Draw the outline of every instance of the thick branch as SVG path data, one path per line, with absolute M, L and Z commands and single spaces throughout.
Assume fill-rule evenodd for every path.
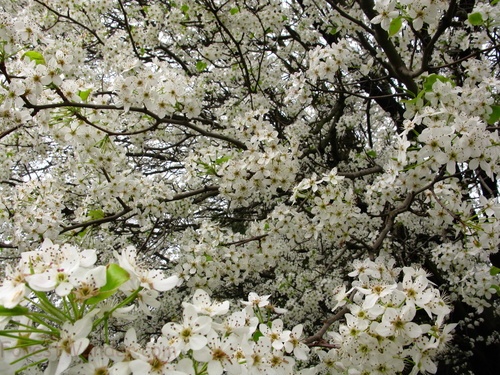
M 412 73 L 407 67 L 391 41 L 387 32 L 378 24 L 373 24 L 374 35 L 379 45 L 384 51 L 390 63 L 393 68 L 397 78 L 406 85 L 407 89 L 415 94 L 418 94 L 418 87 L 412 77 Z M 365 14 L 370 20 L 377 16 L 377 14 L 374 9 L 374 5 L 373 0 L 358 0 L 361 8 Z

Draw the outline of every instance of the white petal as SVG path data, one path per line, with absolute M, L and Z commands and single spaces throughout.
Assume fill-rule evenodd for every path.
M 133 374 L 136 375 L 142 375 L 147 374 L 150 372 L 151 366 L 150 364 L 144 361 L 140 360 L 134 360 L 129 362 L 129 367 Z
M 190 338 L 189 343 L 189 345 L 191 349 L 195 351 L 198 350 L 202 349 L 207 343 L 208 341 L 206 337 L 204 336 L 198 335 L 194 335 Z
M 375 332 L 384 337 L 385 337 L 389 336 L 393 334 L 392 325 L 390 322 L 383 322 L 376 326 Z
M 208 364 L 207 369 L 208 375 L 221 375 L 223 372 L 223 368 L 222 364 L 218 361 L 210 361 Z
M 70 366 L 72 358 L 71 355 L 64 351 L 62 351 L 57 367 L 55 371 L 54 375 L 58 375 L 62 373 Z
M 36 291 L 40 291 L 44 292 L 51 291 L 56 287 L 56 280 L 55 276 L 56 276 L 54 272 L 44 272 L 46 273 L 30 275 L 25 278 L 31 288 Z
M 67 282 L 61 282 L 56 288 L 56 294 L 62 297 L 66 296 L 70 293 L 73 288 L 73 285 Z
M 22 283 L 15 286 L 9 281 L 4 281 L 4 285 L 0 289 L 0 305 L 2 305 L 6 308 L 9 309 L 13 308 L 19 304 L 25 296 L 26 292 L 25 284 Z
M 73 356 L 77 356 L 84 352 L 88 346 L 90 342 L 88 338 L 80 338 L 75 341 L 71 347 L 71 355 Z
M 80 266 L 88 268 L 93 266 L 97 260 L 97 254 L 96 250 L 84 250 L 80 252 Z
M 174 275 L 165 279 L 157 280 L 153 279 L 153 288 L 158 291 L 167 291 L 173 289 L 177 284 L 179 280 L 178 276 Z
M 405 324 L 405 331 L 408 336 L 412 338 L 415 338 L 419 337 L 422 333 L 420 326 L 415 323 L 411 322 L 409 322 Z
M 362 309 L 369 309 L 373 307 L 376 303 L 379 298 L 380 297 L 376 294 L 368 294 L 365 298 L 365 300 L 362 307 L 364 308 Z

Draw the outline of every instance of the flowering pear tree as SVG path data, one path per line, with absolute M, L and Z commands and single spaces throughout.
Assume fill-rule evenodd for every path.
M 209 374 L 498 374 L 500 343 L 500 134 L 500 0 L 176 0 L 0 0 L 0 374 Z

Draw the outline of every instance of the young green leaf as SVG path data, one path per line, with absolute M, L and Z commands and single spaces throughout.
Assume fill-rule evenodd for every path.
M 91 210 L 88 212 L 88 216 L 93 220 L 97 220 L 105 217 L 104 211 L 99 209 L 97 210 Z
M 229 156 L 224 156 L 222 157 L 221 157 L 215 160 L 215 165 L 221 165 L 226 162 L 230 160 L 232 158 Z
M 99 294 L 87 300 L 87 304 L 95 304 L 108 298 L 113 295 L 117 291 L 120 286 L 130 279 L 130 274 L 123 268 L 116 264 L 112 263 L 113 264 L 108 265 L 106 271 L 106 284 L 100 288 Z
M 438 80 L 444 83 L 449 82 L 453 84 L 453 82 L 447 77 L 441 75 L 433 74 L 432 74 L 427 77 L 426 77 L 423 85 L 424 89 L 425 92 L 429 92 L 433 90 L 433 86 L 436 81 Z
M 79 91 L 78 94 L 80 98 L 81 98 L 83 102 L 86 102 L 91 92 L 91 89 L 90 89 L 83 91 Z
M 392 36 L 398 33 L 402 26 L 402 17 L 400 16 L 391 20 L 391 22 L 389 26 L 389 35 Z
M 34 51 L 28 51 L 23 54 L 22 58 L 28 57 L 31 61 L 35 61 L 36 65 L 43 64 L 41 65 L 45 65 L 45 60 L 42 54 L 38 52 Z
M 493 266 L 492 266 L 490 270 L 490 275 L 494 276 L 500 273 L 500 268 Z
M 469 23 L 474 26 L 479 26 L 485 23 L 482 17 L 481 13 L 477 12 L 475 13 L 469 14 L 468 19 Z
M 255 342 L 258 342 L 259 338 L 263 336 L 264 336 L 260 330 L 256 330 L 253 334 L 252 336 L 252 340 Z
M 487 121 L 488 124 L 491 125 L 495 124 L 496 122 L 500 120 L 500 106 L 498 105 L 492 105 L 491 108 L 492 108 L 492 112 L 489 117 Z
M 207 63 L 203 61 L 202 62 L 201 60 L 196 63 L 196 68 L 198 72 L 203 72 L 207 67 Z

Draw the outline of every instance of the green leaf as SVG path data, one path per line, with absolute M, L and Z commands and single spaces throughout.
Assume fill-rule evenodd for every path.
M 185 4 L 183 4 L 180 9 L 183 13 L 187 13 L 189 9 L 189 6 Z
M 252 339 L 254 342 L 258 342 L 259 338 L 263 336 L 264 336 L 261 332 L 260 330 L 256 330 L 253 334 L 252 337 Z
M 123 284 L 130 279 L 130 275 L 127 271 L 117 264 L 112 263 L 107 266 L 106 273 L 107 280 L 105 285 L 99 290 L 106 291 L 115 290 Z
M 391 20 L 391 22 L 389 26 L 389 36 L 392 36 L 398 33 L 402 26 L 402 17 L 400 16 Z
M 209 175 L 216 175 L 217 173 L 214 167 L 206 163 L 199 161 L 197 163 L 202 166 L 205 171 L 206 174 Z
M 105 217 L 104 211 L 99 209 L 97 210 L 90 210 L 88 213 L 88 215 L 92 220 L 96 220 L 101 219 Z
M 494 6 L 495 5 L 499 3 L 500 1 L 500 0 L 495 0 L 491 1 L 490 5 Z
M 21 306 L 17 306 L 13 308 L 9 309 L 4 307 L 0 305 L 0 316 L 20 316 L 25 315 L 29 313 L 29 309 L 25 307 Z
M 86 237 L 84 236 L 88 233 L 89 227 L 88 227 L 83 230 L 79 232 L 78 232 L 77 236 L 80 238 Z
M 222 157 L 221 157 L 215 160 L 215 164 L 218 165 L 220 165 L 230 160 L 232 158 L 229 156 L 224 156 Z
M 483 24 L 484 22 L 481 13 L 477 12 L 475 13 L 473 13 L 469 14 L 468 19 L 469 23 L 474 26 L 479 26 Z
M 79 91 L 78 93 L 79 97 L 83 100 L 82 101 L 86 102 L 91 92 L 91 89 L 90 89 L 83 91 Z
M 87 304 L 95 304 L 108 298 L 113 295 L 117 291 L 120 286 L 130 279 L 130 274 L 123 268 L 116 264 L 112 263 L 113 264 L 108 265 L 106 271 L 106 283 L 100 290 L 99 294 L 87 300 Z
M 376 151 L 372 150 L 367 151 L 366 153 L 369 157 L 373 159 L 377 157 L 377 155 Z
M 196 63 L 196 68 L 198 72 L 203 72 L 207 67 L 207 63 L 203 61 L 202 62 L 201 60 Z
M 28 57 L 31 61 L 35 61 L 36 65 L 43 64 L 41 65 L 45 65 L 45 60 L 42 54 L 38 52 L 34 51 L 28 51 L 23 54 L 22 58 Z
M 240 12 L 240 11 L 239 7 L 235 7 L 230 9 L 230 14 L 233 15 L 234 15 Z
M 498 105 L 492 105 L 491 108 L 492 108 L 492 112 L 489 117 L 487 121 L 488 124 L 491 125 L 495 124 L 496 122 L 500 120 L 500 106 Z
M 453 82 L 448 78 L 444 76 L 435 74 L 432 74 L 427 77 L 426 77 L 423 85 L 424 89 L 424 91 L 429 92 L 433 90 L 433 86 L 436 81 L 439 80 L 444 83 L 449 82 L 453 84 Z
M 494 276 L 500 273 L 500 268 L 493 266 L 492 266 L 490 270 L 490 275 Z

